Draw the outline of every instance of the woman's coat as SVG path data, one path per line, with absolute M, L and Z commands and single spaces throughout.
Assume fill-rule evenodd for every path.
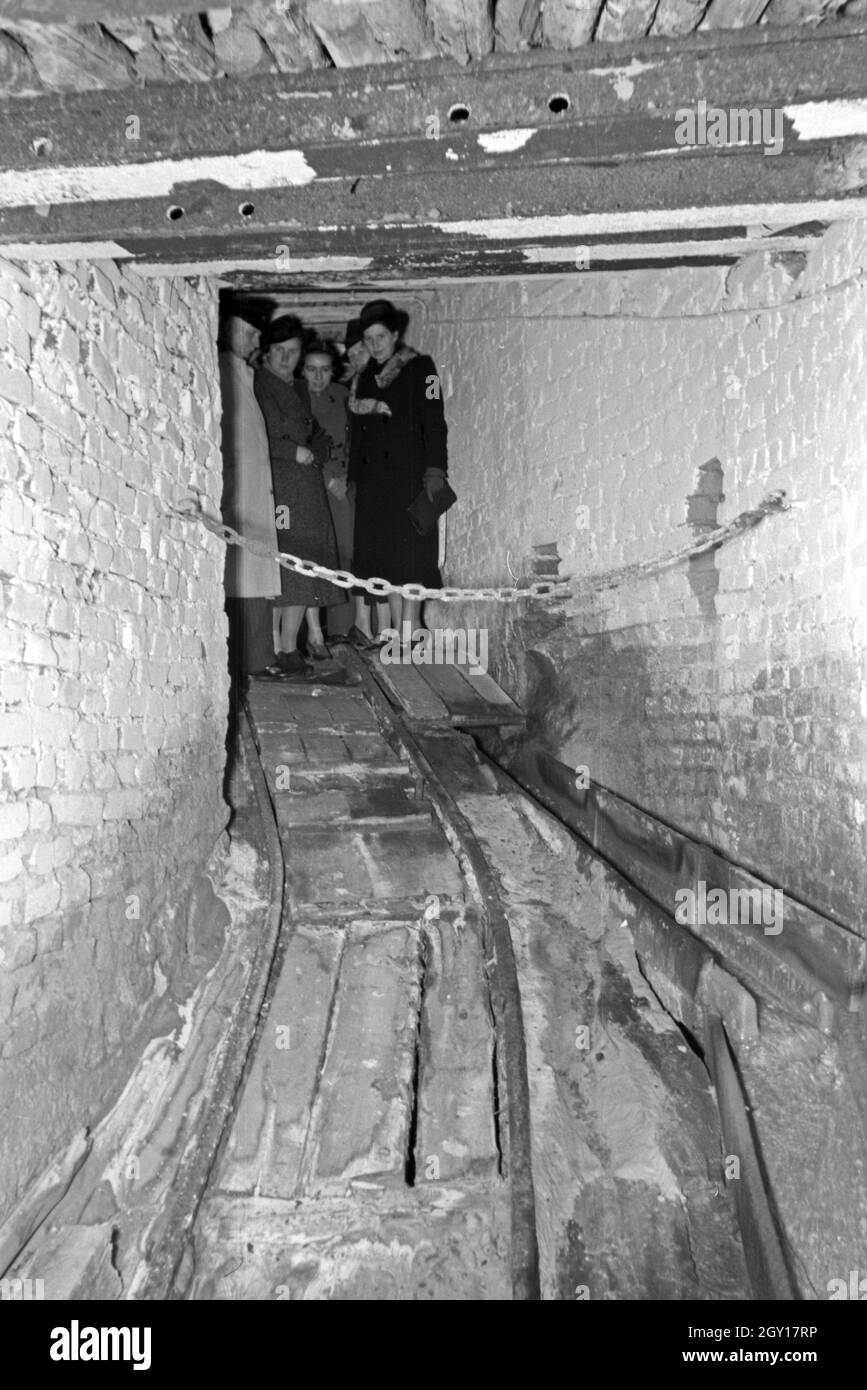
M 243 359 L 226 350 L 219 355 L 222 402 L 222 448 L 224 463 L 223 520 L 248 540 L 263 544 L 273 552 L 278 550 L 275 510 L 267 430 L 254 391 L 252 370 Z M 280 594 L 280 568 L 276 561 L 262 558 L 238 546 L 229 545 L 226 554 L 225 582 L 227 595 L 237 598 L 271 598 Z
M 331 452 L 329 438 L 313 418 L 307 387 L 303 381 L 286 382 L 264 366 L 255 373 L 254 389 L 264 417 L 269 441 L 274 497 L 278 508 L 287 508 L 279 516 L 277 531 L 279 549 L 333 569 L 339 568 L 337 545 L 323 477 L 323 468 Z M 284 602 L 304 606 L 332 606 L 345 601 L 345 591 L 324 579 L 301 575 L 283 568 L 280 593 Z M 314 456 L 314 464 L 298 464 L 296 457 L 298 446 L 309 448 Z
M 357 485 L 354 557 L 354 570 L 362 577 L 378 576 L 394 583 L 417 582 L 433 588 L 442 586 L 438 563 L 438 527 L 433 527 L 424 537 L 418 535 L 406 512 L 422 490 L 425 471 L 432 468 L 447 473 L 447 432 L 440 380 L 432 358 L 403 347 L 382 368 L 371 359 L 356 379 L 349 406 L 352 413 L 349 477 Z M 390 416 L 365 407 L 365 402 L 386 402 Z

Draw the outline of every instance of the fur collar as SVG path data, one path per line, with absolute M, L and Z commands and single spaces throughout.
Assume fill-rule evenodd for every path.
M 405 365 L 418 355 L 415 349 L 404 346 L 397 350 L 378 373 L 374 373 L 374 381 L 379 389 L 385 389 L 392 385 Z M 357 414 L 376 413 L 381 403 L 377 398 L 358 398 L 356 392 L 361 372 L 353 379 L 348 402 L 348 407 L 351 412 Z

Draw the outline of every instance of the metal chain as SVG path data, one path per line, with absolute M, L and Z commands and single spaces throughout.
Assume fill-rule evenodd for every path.
M 230 526 L 204 512 L 200 496 L 182 499 L 179 504 L 161 503 L 167 512 L 187 520 L 193 518 L 228 544 L 237 545 L 263 558 L 276 561 L 279 565 L 300 574 L 325 579 L 342 588 L 360 587 L 379 599 L 393 593 L 412 600 L 436 599 L 445 602 L 468 601 L 512 602 L 519 599 L 564 598 L 585 590 L 591 592 L 620 586 L 636 579 L 659 574 L 678 563 L 721 545 L 755 526 L 769 515 L 789 511 L 791 507 L 784 490 L 776 490 L 766 495 L 756 508 L 745 511 L 684 547 L 661 557 L 569 581 L 536 581 L 523 587 L 433 588 L 413 583 L 398 585 L 381 578 L 363 579 L 347 571 L 333 569 L 288 553 L 273 551 L 263 544 L 244 539 Z
M 185 519 L 195 518 L 208 530 L 231 545 L 237 545 L 263 558 L 276 561 L 282 567 L 303 575 L 325 579 L 342 588 L 360 587 L 380 600 L 393 593 L 414 601 L 435 599 L 446 602 L 477 600 L 508 602 L 526 598 L 563 597 L 571 593 L 571 586 L 561 581 L 536 581 L 524 587 L 432 588 L 416 583 L 395 584 L 378 577 L 365 579 L 343 570 L 335 570 L 289 553 L 273 551 L 263 544 L 243 538 L 230 526 L 210 516 L 203 510 L 200 500 L 188 498 L 175 505 L 163 503 L 167 511 Z

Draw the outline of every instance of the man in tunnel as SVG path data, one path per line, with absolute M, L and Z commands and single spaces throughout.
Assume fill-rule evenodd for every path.
M 222 401 L 222 448 L 224 464 L 223 519 L 245 538 L 265 545 L 273 554 L 277 551 L 276 515 L 267 436 L 264 419 L 254 394 L 251 361 L 259 343 L 259 328 L 243 313 L 233 309 L 222 322 L 219 344 L 219 354 Z M 272 615 L 272 600 L 280 594 L 280 573 L 277 561 L 256 555 L 239 546 L 227 546 L 225 579 L 229 633 L 229 664 L 234 688 L 247 676 L 275 669 Z

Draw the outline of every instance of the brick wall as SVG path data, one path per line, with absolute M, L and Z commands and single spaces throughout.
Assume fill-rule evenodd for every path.
M 795 506 L 718 551 L 710 561 L 574 600 L 565 620 L 526 609 L 467 608 L 462 621 L 489 626 L 493 670 L 528 708 L 531 730 L 571 765 L 588 765 L 591 777 L 765 876 L 813 906 L 866 931 L 867 651 L 867 395 L 863 390 L 867 315 L 863 285 L 844 284 L 867 262 L 866 229 L 855 223 L 833 227 L 810 255 L 750 256 L 736 267 L 591 275 L 441 289 L 414 337 L 435 356 L 445 383 L 454 480 L 462 502 L 449 517 L 448 582 L 508 582 L 509 572 L 525 573 L 531 547 L 555 540 L 564 571 L 578 577 L 661 555 L 698 537 L 700 466 L 717 457 L 722 468 L 721 524 L 783 487 Z M 776 303 L 799 294 L 802 303 L 756 314 L 731 311 Z
M 27 1184 L 71 1137 L 98 1118 L 126 1078 L 148 1035 L 170 1029 L 204 965 L 197 934 L 209 891 L 202 874 L 226 821 L 221 792 L 227 687 L 220 542 L 160 513 L 159 498 L 175 499 L 192 485 L 218 505 L 221 481 L 215 295 L 207 284 L 146 281 L 109 263 L 87 265 L 0 265 L 0 445 L 2 449 L 0 584 L 4 611 L 0 657 L 2 792 L 0 826 L 0 1220 Z

